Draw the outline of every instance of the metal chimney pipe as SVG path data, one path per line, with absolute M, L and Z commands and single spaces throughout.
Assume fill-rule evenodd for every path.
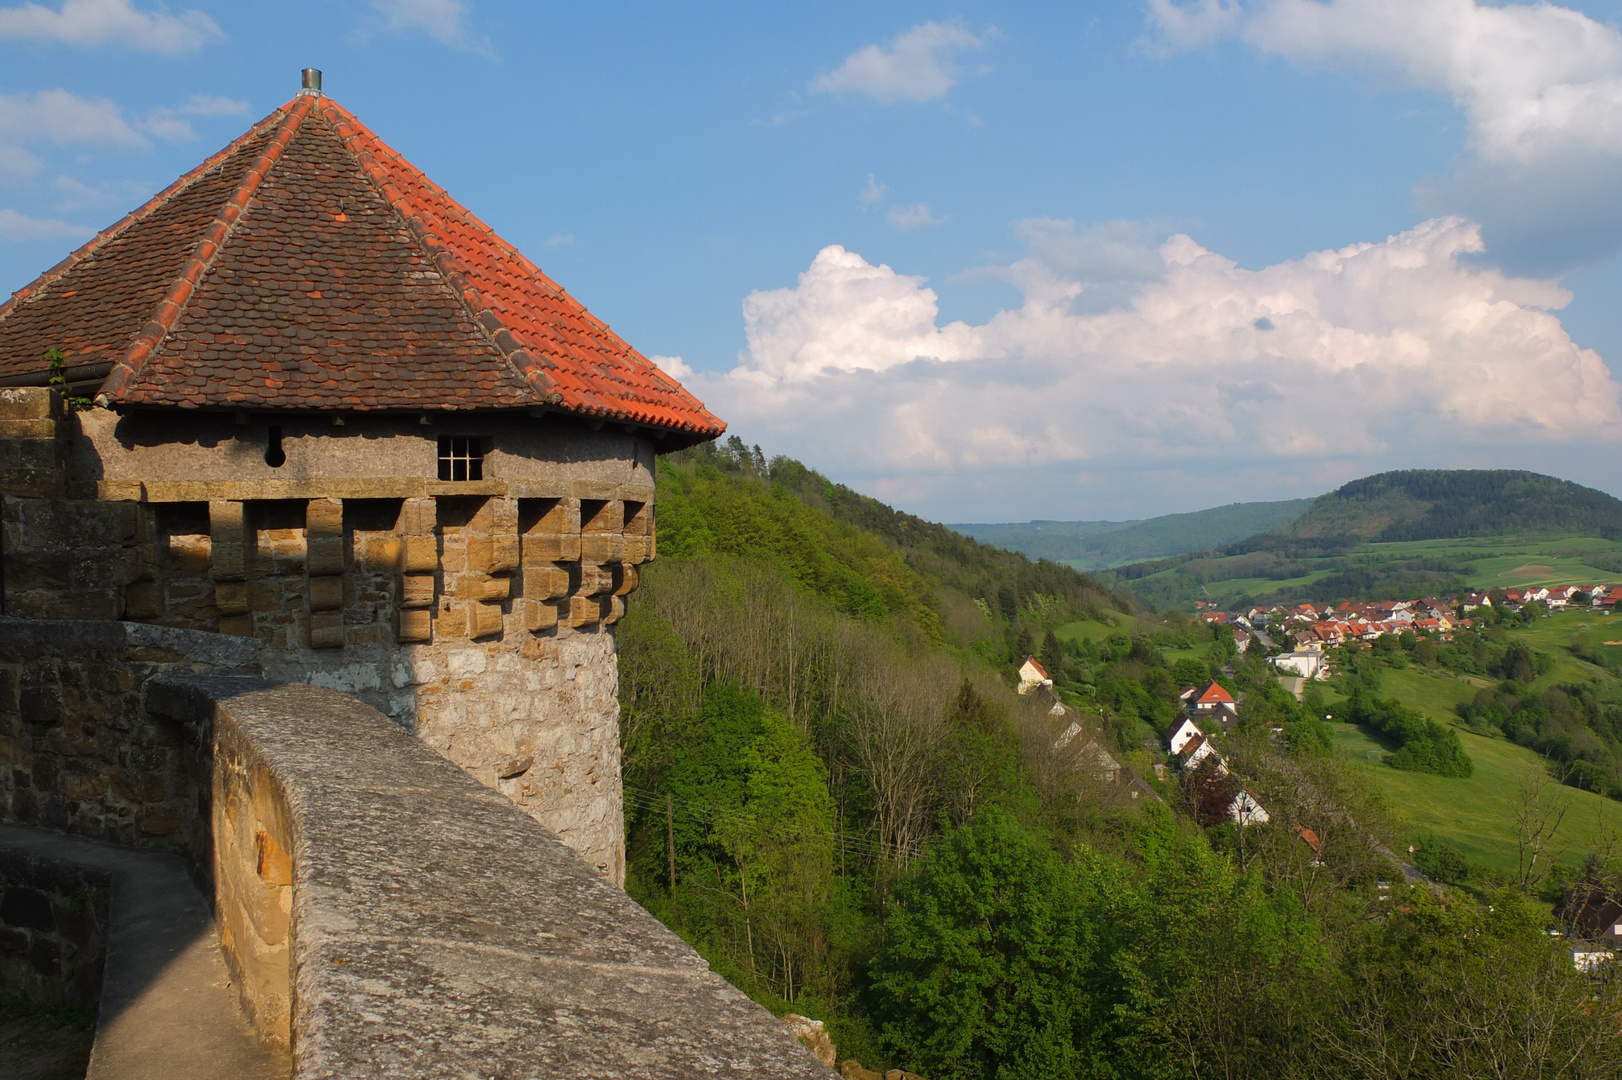
M 302 71 L 302 92 L 318 96 L 322 93 L 322 71 L 314 68 L 307 68 Z

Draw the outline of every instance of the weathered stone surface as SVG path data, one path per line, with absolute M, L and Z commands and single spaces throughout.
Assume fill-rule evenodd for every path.
M 0 842 L 0 997 L 23 997 L 36 1002 L 70 1003 L 94 1011 L 98 1000 L 106 949 L 108 876 L 74 864 L 47 858 L 37 852 L 13 849 Z
M 547 830 L 378 714 L 346 696 L 314 688 L 206 680 L 165 680 L 148 695 L 152 706 L 193 722 L 212 714 L 216 740 L 233 745 L 242 774 L 266 775 L 284 800 L 292 842 L 295 1076 L 304 1077 L 466 1076 L 629 1077 L 826 1077 L 830 1073 L 772 1017 L 715 974 L 687 946 L 576 857 Z
M 153 675 L 161 672 L 259 674 L 261 645 L 257 640 L 133 623 L 0 619 L 0 819 L 35 824 L 130 846 L 202 851 L 208 848 L 208 828 L 196 800 L 200 747 L 167 719 L 151 717 L 143 708 L 141 686 Z
M 826 1066 L 833 1068 L 837 1061 L 837 1050 L 826 1031 L 824 1022 L 791 1013 L 782 1017 L 782 1022 L 797 1039 L 810 1050 Z
M 211 923 L 208 904 L 191 879 L 181 858 L 159 852 L 136 852 L 15 825 L 0 825 L 0 866 L 15 867 L 21 862 L 53 868 L 54 875 L 99 883 L 104 899 L 98 915 L 105 930 L 105 964 L 90 992 L 99 996 L 99 1016 L 86 1080 L 276 1080 L 289 1074 L 289 1060 L 261 1049 L 239 1011 Z

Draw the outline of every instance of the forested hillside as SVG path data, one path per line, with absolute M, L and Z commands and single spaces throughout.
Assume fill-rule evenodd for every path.
M 1318 499 L 1304 515 L 1278 532 L 1288 537 L 1359 540 L 1380 543 L 1541 532 L 1598 536 L 1609 539 L 1622 538 L 1622 501 L 1602 492 L 1567 481 L 1530 472 L 1507 470 L 1409 470 L 1378 474 L 1355 480 Z
M 1537 573 L 1508 582 L 1483 579 L 1482 565 L 1511 550 L 1523 556 L 1519 564 L 1541 567 L 1563 557 L 1583 574 L 1600 575 L 1606 565 L 1622 565 L 1614 550 L 1622 536 L 1622 502 L 1603 492 L 1535 473 L 1503 470 L 1418 470 L 1379 474 L 1354 481 L 1319 498 L 1292 524 L 1207 550 L 1119 567 L 1102 576 L 1113 583 L 1128 586 L 1142 603 L 1159 610 L 1210 598 L 1232 605 L 1396 598 L 1543 581 Z
M 659 551 L 618 630 L 630 892 L 761 1003 L 828 1021 L 842 1057 L 947 1078 L 1612 1076 L 1619 1068 L 1616 988 L 1580 975 L 1543 931 L 1548 909 L 1511 888 L 1477 900 L 1407 886 L 1381 846 L 1387 814 L 1326 744 L 1325 725 L 1295 703 L 1259 664 L 1238 663 L 1230 680 L 1252 718 L 1223 740 L 1233 777 L 1200 772 L 1184 785 L 1141 768 L 1136 796 L 1098 771 L 1096 748 L 1139 762 L 1145 734 L 1175 711 L 1179 682 L 1234 662 L 1233 644 L 1198 625 L 1137 617 L 1085 576 L 984 547 L 839 488 L 796 463 L 733 445 L 668 456 L 659 463 Z M 1073 707 L 1065 717 L 1011 691 L 1009 674 L 1026 651 L 1041 654 Z M 1241 780 L 1269 805 L 1273 820 L 1239 830 L 1220 810 Z M 1295 831 L 1299 825 L 1320 839 L 1321 861 Z M 1059 738 L 1075 719 L 1087 723 L 1080 738 Z
M 1314 504 L 1312 498 L 1274 502 L 1238 503 L 1204 510 L 1125 522 L 1091 521 L 1035 521 L 1024 523 L 951 525 L 952 529 L 978 540 L 1035 558 L 1051 559 L 1088 572 L 1142 560 L 1168 557 L 1232 542 L 1291 523 Z

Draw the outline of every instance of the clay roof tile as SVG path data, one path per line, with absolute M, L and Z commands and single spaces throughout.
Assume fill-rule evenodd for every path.
M 677 446 L 717 437 L 726 427 L 678 383 L 608 328 L 525 257 L 329 98 L 300 95 L 0 306 L 0 376 L 44 375 L 46 350 L 59 348 L 71 368 L 108 372 L 99 393 L 111 405 L 227 407 L 250 399 L 263 408 L 369 410 L 547 409 L 662 430 Z

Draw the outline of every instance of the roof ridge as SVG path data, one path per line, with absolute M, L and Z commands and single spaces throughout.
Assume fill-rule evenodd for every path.
M 151 197 L 148 201 L 107 227 L 21 289 L 16 290 L 0 307 L 0 318 L 4 318 L 13 309 L 43 293 L 48 286 L 58 280 L 96 250 L 117 237 L 160 207 L 174 194 L 207 173 L 245 144 L 260 134 L 266 126 L 279 121 L 277 110 Z
M 254 194 L 310 110 L 311 98 L 301 96 L 284 107 L 274 136 L 248 170 L 196 245 L 169 292 L 108 374 L 95 401 L 103 406 L 116 399 L 129 387 L 145 363 L 172 328 L 187 302 L 241 219 Z
M 407 196 L 396 186 L 374 154 L 358 140 L 362 131 L 381 147 L 387 145 L 349 111 L 330 99 L 322 98 L 320 108 L 324 120 L 329 110 L 338 117 L 330 126 L 367 177 L 440 272 L 451 291 L 504 362 L 532 388 L 544 404 L 559 404 L 564 399 L 546 369 L 557 367 L 549 357 L 537 356 L 517 341 L 458 266 L 453 252 L 429 231 Z M 500 240 L 491 228 L 463 208 L 463 212 L 487 234 Z M 544 280 L 562 296 L 567 296 L 559 285 L 542 275 Z M 445 199 L 460 209 L 460 204 L 440 187 Z M 408 164 L 397 154 L 393 155 L 399 163 Z M 503 241 L 502 246 L 517 254 Z

